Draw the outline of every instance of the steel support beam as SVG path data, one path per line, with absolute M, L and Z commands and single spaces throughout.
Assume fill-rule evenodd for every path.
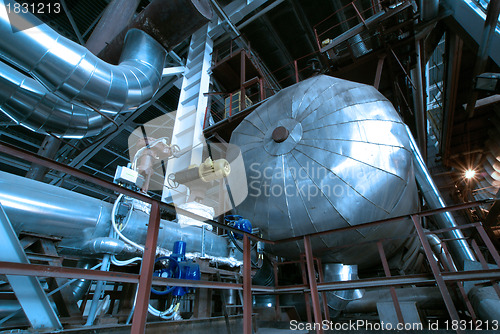
M 105 9 L 99 21 L 87 41 L 85 45 L 93 54 L 99 54 L 106 46 L 110 42 L 125 28 L 132 18 L 135 13 L 140 0 L 129 0 L 125 1 L 119 0 L 112 0 Z
M 132 322 L 131 334 L 141 334 L 145 332 L 146 326 L 146 320 L 148 312 L 149 301 L 150 297 L 157 243 L 160 226 L 160 210 L 158 202 L 154 201 L 151 206 L 151 210 L 146 239 L 146 243 L 144 247 L 144 251 L 139 278 L 139 285 L 136 300 L 136 305 Z
M 59 149 L 61 142 L 58 138 L 47 135 L 39 148 L 38 153 L 40 155 L 52 159 L 56 157 L 58 149 Z M 32 164 L 26 176 L 27 177 L 39 181 L 43 181 L 44 178 L 48 170 L 44 167 L 40 166 L 36 164 Z
M 500 12 L 500 0 L 491 0 L 488 5 L 487 13 L 482 35 L 473 72 L 473 78 L 481 74 L 485 71 L 491 47 L 492 42 L 496 29 Z M 471 88 L 471 92 L 467 104 L 466 112 L 471 119 L 474 116 L 475 106 L 478 96 L 478 92 Z
M 6 273 L 7 278 L 21 306 L 33 329 L 62 329 L 62 326 L 45 293 L 36 276 L 14 276 Z M 3 208 L 0 203 L 0 234 L 2 242 L 0 242 L 0 260 L 7 261 L 23 264 L 29 264 L 28 260 L 13 228 Z
M 307 268 L 308 278 L 313 310 L 314 318 L 315 323 L 322 323 L 322 319 L 321 312 L 319 296 L 317 285 L 315 272 L 314 265 L 314 261 L 311 244 L 310 237 L 305 235 L 304 240 L 305 255 Z M 321 325 L 316 331 L 316 333 L 321 334 L 323 333 L 323 329 Z
M 245 235 L 243 244 L 244 248 L 243 259 L 244 264 L 243 271 L 243 328 L 243 334 L 252 334 L 252 305 L 251 274 L 251 252 L 250 241 L 249 237 Z
M 379 58 L 377 65 L 376 73 L 373 86 L 374 86 L 374 88 L 378 90 L 380 85 L 381 77 L 383 69 L 384 62 L 386 55 L 380 55 Z
M 397 295 L 396 290 L 394 286 L 390 286 L 390 292 L 399 323 L 404 324 L 404 320 L 400 304 Z M 385 253 L 382 242 L 380 240 L 377 244 L 378 249 L 379 253 L 382 263 L 384 271 L 386 277 L 391 277 L 391 274 L 388 262 Z
M 422 64 L 421 41 L 415 41 L 416 55 L 416 67 L 411 72 L 411 78 L 415 85 L 413 92 L 413 96 L 415 115 L 415 119 L 418 145 L 422 156 L 425 162 L 427 161 L 427 126 L 426 122 L 427 118 L 426 115 L 425 92 L 422 69 Z
M 437 285 L 440 291 L 444 301 L 449 314 L 452 321 L 459 323 L 460 322 L 460 318 L 456 309 L 441 272 L 436 261 L 431 247 L 423 229 L 420 222 L 420 217 L 416 216 L 411 216 L 412 220 L 416 229 L 417 234 L 423 247 L 424 251 L 430 266 Z M 457 333 L 460 334 L 464 332 L 461 330 L 457 330 Z

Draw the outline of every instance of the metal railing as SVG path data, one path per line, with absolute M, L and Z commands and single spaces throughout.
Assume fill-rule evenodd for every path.
M 174 286 L 219 289 L 243 290 L 243 334 L 252 334 L 252 293 L 276 294 L 293 293 L 309 293 L 311 297 L 311 305 L 315 323 L 321 323 L 323 319 L 320 306 L 319 293 L 327 291 L 366 288 L 371 287 L 388 287 L 405 286 L 417 284 L 437 284 L 439 288 L 451 319 L 456 321 L 460 320 L 448 290 L 448 285 L 468 281 L 489 280 L 500 296 L 497 283 L 500 279 L 500 256 L 489 237 L 482 223 L 474 223 L 457 227 L 458 229 L 475 228 L 480 238 L 488 250 L 488 254 L 499 267 L 495 269 L 489 269 L 486 261 L 475 240 L 470 241 L 484 269 L 471 271 L 456 271 L 435 258 L 426 235 L 428 233 L 444 233 L 448 229 L 428 232 L 424 231 L 420 223 L 420 218 L 434 215 L 439 213 L 471 208 L 492 201 L 492 199 L 472 202 L 375 221 L 273 241 L 256 236 L 178 208 L 106 181 L 100 179 L 76 169 L 7 144 L 0 144 L 0 152 L 17 157 L 68 174 L 151 204 L 151 210 L 142 265 L 139 275 L 114 271 L 103 271 L 32 264 L 24 264 L 8 262 L 0 262 L 0 274 L 49 277 L 76 278 L 138 284 L 137 303 L 133 317 L 131 333 L 144 333 L 151 285 Z M 386 277 L 367 278 L 348 281 L 330 282 L 317 282 L 314 266 L 314 261 L 311 240 L 322 235 L 337 233 L 383 224 L 394 223 L 412 218 L 416 233 L 424 249 L 425 255 L 431 267 L 432 274 L 425 273 L 421 274 L 392 276 L 387 265 L 382 245 L 383 240 L 372 240 L 378 243 L 379 253 Z M 153 277 L 153 272 L 158 233 L 160 226 L 160 208 L 172 213 L 177 212 L 189 217 L 238 234 L 243 235 L 243 284 L 208 281 L 197 281 L 167 278 Z M 272 245 L 293 242 L 303 242 L 305 251 L 303 256 L 307 270 L 307 279 L 302 284 L 290 286 L 262 286 L 252 285 L 251 272 L 251 240 L 263 242 Z M 316 250 L 316 253 L 332 251 L 333 248 Z M 398 311 L 397 294 L 392 299 Z M 397 313 L 399 321 L 403 321 L 400 309 Z M 341 247 L 354 247 L 359 245 L 344 245 Z M 323 329 L 319 328 L 316 333 L 322 333 Z M 451 240 L 442 240 L 444 244 Z M 456 333 L 463 333 L 459 328 Z

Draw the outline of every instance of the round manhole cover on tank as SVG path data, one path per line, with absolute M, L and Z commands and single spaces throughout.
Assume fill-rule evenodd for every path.
M 248 197 L 237 208 L 239 214 L 250 220 L 254 226 L 259 227 L 265 238 L 276 240 L 344 227 L 415 212 L 417 208 L 417 194 L 408 139 L 404 124 L 390 102 L 373 87 L 323 75 L 319 75 L 282 90 L 245 118 L 232 134 L 231 143 L 241 148 L 248 180 Z M 386 254 L 390 255 L 405 241 L 394 237 L 408 235 L 413 225 L 408 221 L 393 223 L 312 238 L 313 249 L 324 261 L 350 264 L 367 265 L 379 263 L 376 244 L 364 242 L 371 239 L 394 238 L 394 241 L 385 243 Z M 302 240 L 266 248 L 274 254 L 291 258 L 297 256 L 304 251 Z M 349 247 L 337 247 L 353 244 Z

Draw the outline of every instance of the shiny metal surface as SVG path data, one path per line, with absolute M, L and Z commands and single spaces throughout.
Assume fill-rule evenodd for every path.
M 405 126 L 391 104 L 374 87 L 322 75 L 306 80 L 282 90 L 245 118 L 232 134 L 231 143 L 240 146 L 246 168 L 249 192 L 245 201 L 237 207 L 238 213 L 251 221 L 253 225 L 260 228 L 264 237 L 274 240 L 353 225 L 417 211 L 417 192 L 412 168 L 411 153 Z M 397 223 L 313 238 L 312 247 L 316 250 L 374 239 L 408 234 L 412 227 L 409 220 Z M 321 253 L 322 261 L 369 266 L 380 262 L 375 244 L 366 244 L 361 254 L 357 246 Z M 289 257 L 296 257 L 304 251 L 301 241 L 267 248 L 274 254 Z M 277 144 L 272 138 L 273 130 L 281 125 L 291 134 L 282 142 Z M 384 244 L 388 256 L 396 251 L 404 240 Z
M 98 238 L 108 237 L 111 227 L 110 222 L 111 204 L 64 189 L 3 172 L 0 172 L 0 202 L 4 208 L 16 232 L 25 231 L 43 235 L 60 237 L 62 239 L 58 246 L 61 254 L 79 254 L 86 249 L 89 241 Z M 158 246 L 166 249 L 171 250 L 175 241 L 181 240 L 187 242 L 187 248 L 190 253 L 200 252 L 202 245 L 202 230 L 197 227 L 187 227 L 181 228 L 179 224 L 162 219 L 160 232 L 158 238 Z M 146 239 L 148 215 L 141 211 L 134 211 L 122 232 L 127 237 L 143 245 Z M 207 231 L 205 237 L 205 250 L 208 255 L 215 257 L 224 257 L 228 255 L 226 238 Z
M 126 32 L 133 28 L 139 29 L 151 36 L 165 48 L 170 50 L 176 45 L 187 39 L 199 29 L 212 20 L 214 14 L 211 6 L 208 0 L 151 0 L 149 4 L 138 14 L 134 17 L 131 21 L 98 55 L 101 59 L 113 63 L 117 62 L 123 46 L 123 42 Z
M 28 276 L 6 275 L 8 281 L 17 299 L 30 323 L 32 328 L 36 330 L 53 329 L 57 330 L 63 328 L 55 311 L 52 307 L 48 298 L 37 277 L 33 276 Z M 3 261 L 25 264 L 30 263 L 24 251 L 23 247 L 17 237 L 10 221 L 0 203 L 0 237 L 2 241 L 0 244 L 0 260 Z
M 148 101 L 158 89 L 166 55 L 165 49 L 151 37 L 141 30 L 135 29 L 128 31 L 120 60 L 119 65 L 111 65 L 101 60 L 84 47 L 63 37 L 29 13 L 12 13 L 8 15 L 5 8 L 6 4 L 14 5 L 14 0 L 0 0 L 4 8 L 0 13 L 0 58 L 28 73 L 57 95 L 66 99 L 70 102 L 77 102 L 87 104 L 96 109 L 111 113 L 133 110 Z M 27 26 L 32 28 L 22 29 Z
M 70 103 L 48 91 L 45 87 L 35 80 L 26 76 L 0 61 L 0 110 L 16 122 L 33 131 L 43 133 L 50 133 L 54 135 L 69 138 L 80 138 L 97 135 L 108 127 L 111 123 L 92 109 L 88 107 Z
M 138 253 L 137 249 L 127 244 L 123 241 L 115 238 L 107 237 L 99 237 L 91 240 L 86 243 L 82 250 L 87 251 L 91 254 L 105 254 L 120 255 L 129 256 L 132 254 Z
M 440 291 L 437 287 L 413 287 L 409 288 L 403 288 L 397 289 L 397 294 L 399 302 L 416 302 L 419 309 L 425 310 L 426 309 L 438 309 L 443 307 L 444 305 Z M 374 289 L 366 290 L 362 298 L 360 299 L 349 302 L 346 307 L 345 312 L 354 313 L 362 313 L 377 312 L 377 302 L 392 302 L 392 300 L 389 289 L 385 289 Z
M 420 0 L 419 4 L 420 10 L 420 19 L 423 21 L 428 21 L 433 19 L 438 15 L 439 9 L 439 0 Z
M 417 145 L 410 130 L 407 126 L 406 129 L 410 144 L 415 172 L 415 176 L 422 195 L 430 208 L 435 209 L 442 208 L 446 206 L 444 201 L 428 170 L 420 153 Z M 445 239 L 452 239 L 448 242 L 450 251 L 455 263 L 459 268 L 463 268 L 465 260 L 473 261 L 477 261 L 461 230 L 457 229 L 444 233 Z M 433 218 L 441 229 L 457 227 L 457 224 L 450 212 L 443 213 L 434 215 Z
M 328 306 L 336 312 L 332 313 L 331 316 L 335 317 L 339 315 L 341 311 L 344 311 L 349 302 L 363 297 L 364 291 L 359 289 L 354 289 L 348 290 L 327 291 L 327 300 Z M 357 267 L 356 265 L 345 265 L 337 263 L 323 264 L 324 280 L 326 282 L 333 282 L 354 280 L 359 279 Z

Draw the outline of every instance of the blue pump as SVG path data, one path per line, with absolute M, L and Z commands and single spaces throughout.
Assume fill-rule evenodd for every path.
M 167 257 L 160 257 L 155 260 L 155 264 L 161 261 L 168 260 L 168 265 L 164 268 L 155 271 L 153 275 L 157 277 L 196 280 L 200 280 L 201 275 L 200 272 L 199 265 L 190 261 L 186 260 L 185 256 L 186 250 L 186 243 L 183 241 L 175 241 L 173 249 L 173 253 Z M 181 297 L 194 288 L 171 286 L 173 287 L 168 287 L 164 290 L 158 290 L 151 288 L 152 293 L 159 295 L 166 295 L 170 293 L 174 296 Z
M 224 218 L 227 223 L 231 226 L 237 229 L 248 233 L 252 233 L 252 225 L 250 221 L 246 219 L 239 215 L 229 215 Z M 234 232 L 234 237 L 239 240 L 243 239 L 243 235 L 235 233 Z

